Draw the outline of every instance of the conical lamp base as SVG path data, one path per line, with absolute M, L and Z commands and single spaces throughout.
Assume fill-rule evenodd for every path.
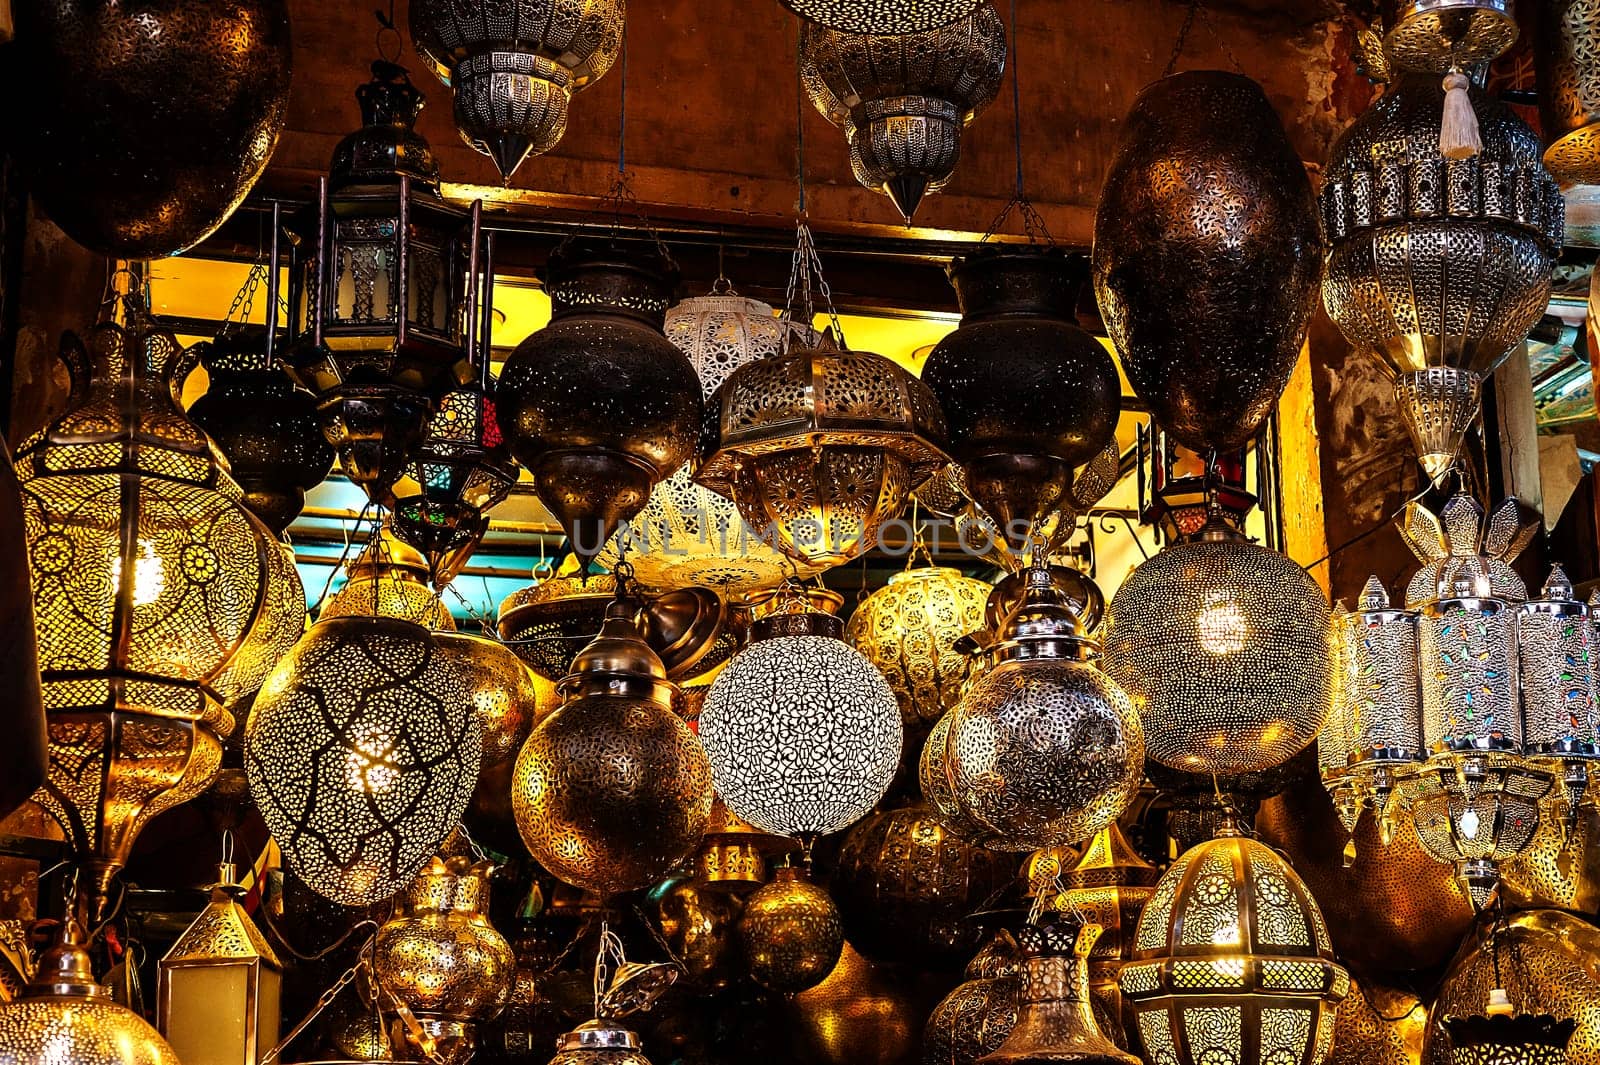
M 324 435 L 337 452 L 341 470 L 364 490 L 372 502 L 386 506 L 392 502 L 392 488 L 403 472 L 407 459 L 423 438 L 434 407 L 425 395 L 391 386 L 344 386 L 330 395 L 319 406 Z
M 915 213 L 929 190 L 930 182 L 927 176 L 914 173 L 895 175 L 885 182 L 884 190 L 903 216 L 907 227 L 911 225 Z
M 502 178 L 502 184 L 508 186 L 515 173 L 533 152 L 534 142 L 532 138 L 519 135 L 505 134 L 480 142 L 479 148 L 491 158 Z
M 620 453 L 609 451 L 565 451 L 546 454 L 531 469 L 539 497 L 551 511 L 571 541 L 571 549 L 587 567 L 617 532 L 642 510 L 658 477 L 649 465 Z
M 1473 371 L 1453 368 L 1437 367 L 1398 376 L 1395 386 L 1396 399 L 1422 465 L 1434 482 L 1455 464 L 1466 433 L 1476 419 L 1480 408 L 1482 376 Z

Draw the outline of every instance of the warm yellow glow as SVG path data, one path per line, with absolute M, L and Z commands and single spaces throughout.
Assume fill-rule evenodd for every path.
M 164 564 L 149 541 L 141 539 L 137 543 L 138 555 L 134 567 L 133 605 L 138 608 L 158 602 L 166 587 Z M 119 554 L 111 559 L 110 578 L 114 597 L 121 583 L 122 571 L 122 560 Z
M 1218 927 L 1211 938 L 1214 945 L 1239 945 L 1241 941 L 1240 929 L 1236 922 Z
M 1248 620 L 1238 604 L 1229 593 L 1215 591 L 1207 594 L 1206 601 L 1197 618 L 1198 641 L 1203 649 L 1215 655 L 1224 656 L 1239 653 L 1244 649 L 1248 635 Z
M 401 774 L 393 763 L 394 736 L 385 731 L 369 727 L 355 737 L 346 758 L 348 780 L 352 788 L 370 794 L 385 792 L 394 786 Z

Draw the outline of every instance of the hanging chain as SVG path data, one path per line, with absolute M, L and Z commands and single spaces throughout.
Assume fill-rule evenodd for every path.
M 1015 161 L 1015 182 L 1012 196 L 993 220 L 981 238 L 979 243 L 987 242 L 997 236 L 1014 213 L 1019 214 L 1029 244 L 1041 243 L 1054 244 L 1053 239 L 1044 220 L 1025 194 L 1025 186 L 1019 56 L 1020 36 L 1018 29 L 1017 0 L 1011 0 L 1009 14 L 1009 37 L 1013 114 L 1013 130 Z
M 608 920 L 602 919 L 601 929 L 593 980 L 594 1018 L 602 1017 L 602 1001 L 610 987 L 612 981 L 626 963 L 623 945 L 619 936 L 610 929 Z
M 796 244 L 786 296 L 785 318 L 812 328 L 816 313 L 815 296 L 820 294 L 825 312 L 839 348 L 847 347 L 841 322 L 833 301 L 831 289 L 822 271 L 822 265 L 810 227 L 803 217 L 796 224 Z
M 259 1065 L 271 1065 L 290 1044 L 308 1029 L 333 1002 L 343 990 L 355 980 L 362 969 L 369 964 L 376 937 L 375 931 L 363 946 L 357 961 L 341 974 L 331 986 L 324 991 L 312 1008 L 282 1039 L 262 1056 Z
M 1244 70 L 1225 37 L 1213 25 L 1210 13 L 1204 0 L 1189 0 L 1188 10 L 1175 41 L 1173 51 L 1163 72 L 1163 77 L 1173 74 L 1182 55 L 1197 16 L 1203 21 L 1208 32 L 1237 72 L 1243 74 Z

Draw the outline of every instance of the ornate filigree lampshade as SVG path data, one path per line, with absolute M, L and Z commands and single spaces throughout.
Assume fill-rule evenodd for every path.
M 567 701 L 535 727 L 518 758 L 513 777 L 513 808 L 524 843 L 543 867 L 570 884 L 605 895 L 648 887 L 693 853 L 705 831 L 712 806 L 711 769 L 699 741 L 672 709 L 673 689 L 661 660 L 643 639 L 640 602 L 620 595 L 609 607 L 599 636 L 581 651 L 559 689 Z
M 1596 760 L 1600 758 L 1594 678 L 1596 647 L 1587 607 L 1575 598 L 1573 586 L 1560 566 L 1554 568 L 1540 596 L 1515 608 L 1525 752 L 1560 775 L 1567 804 L 1565 823 L 1569 831 L 1575 827 Z
M 807 20 L 847 32 L 871 34 L 905 34 L 921 32 L 950 24 L 971 14 L 983 0 L 965 0 L 780 0 L 785 7 Z
M 500 423 L 515 456 L 531 472 L 540 498 L 558 519 L 582 562 L 593 560 L 622 526 L 640 513 L 654 488 L 692 456 L 702 411 L 701 384 L 686 356 L 661 333 L 679 273 L 666 248 L 628 249 L 606 240 L 571 237 L 551 252 L 544 282 L 553 304 L 550 324 L 526 338 L 508 358 L 495 391 Z
M 178 1057 L 157 1031 L 133 1011 L 111 1000 L 111 989 L 94 980 L 82 932 L 74 922 L 67 922 L 57 943 L 44 955 L 31 982 L 18 1000 L 0 1007 L 0 1060 L 19 1063 L 63 1062 L 72 1065 L 179 1065 Z
M 532 670 L 549 681 L 558 682 L 567 676 L 575 659 L 587 640 L 598 634 L 610 602 L 615 599 L 618 590 L 615 578 L 608 574 L 587 576 L 550 577 L 515 592 L 500 604 L 498 627 L 500 637 Z
M 1109 613 L 1104 668 L 1128 693 L 1141 717 L 1149 757 L 1163 765 L 1192 772 L 1239 773 L 1275 767 L 1310 745 L 1327 718 L 1331 695 L 1330 608 L 1322 592 L 1301 567 L 1279 554 L 1248 541 L 1214 517 L 1198 541 L 1171 545 L 1139 567 L 1113 598 Z
M 846 625 L 845 638 L 885 676 L 899 703 L 906 724 L 934 722 L 957 703 L 972 671 L 972 661 L 953 647 L 957 640 L 984 627 L 984 608 L 992 587 L 950 567 L 924 567 L 891 576 L 887 584 L 861 603 Z
M 425 101 L 401 68 L 381 61 L 373 64 L 374 79 L 356 90 L 365 123 L 336 147 L 329 177 L 322 182 L 303 274 L 297 281 L 296 334 L 286 360 L 289 373 L 318 398 L 324 433 L 338 452 L 342 470 L 378 503 L 384 503 L 408 456 L 424 436 L 435 399 L 451 386 L 471 379 L 464 339 L 469 316 L 462 312 L 478 272 L 478 203 L 469 212 L 446 202 L 439 194 L 437 165 L 427 143 L 412 127 Z
M 1533 131 L 1500 102 L 1474 86 L 1469 92 L 1483 143 L 1479 155 L 1447 160 L 1440 152 L 1440 128 L 1446 93 L 1435 74 L 1410 75 L 1384 93 L 1335 145 L 1320 196 L 1325 234 L 1330 247 L 1323 291 L 1327 312 L 1353 346 L 1377 357 L 1394 379 L 1398 403 L 1424 467 L 1436 480 L 1450 466 L 1479 410 L 1481 383 L 1524 340 L 1547 306 L 1553 261 L 1563 244 L 1564 208 L 1560 190 L 1540 162 L 1541 147 Z M 1479 5 L 1417 4 L 1418 8 Z
M 1484 507 L 1464 491 L 1451 497 L 1436 515 L 1418 502 L 1407 506 L 1399 527 L 1402 537 L 1423 565 L 1409 582 L 1406 594 L 1406 607 L 1415 608 L 1439 597 L 1442 591 L 1448 591 L 1454 575 L 1470 559 L 1487 579 L 1492 594 L 1513 603 L 1527 599 L 1527 585 L 1512 565 L 1537 534 L 1542 522 L 1541 516 L 1512 497 L 1505 500 L 1486 519 Z
M 567 128 L 571 97 L 599 80 L 612 66 L 621 50 L 625 7 L 623 0 L 583 0 L 575 7 L 557 12 L 538 2 L 520 2 L 498 9 L 440 0 L 421 0 L 410 8 L 410 28 L 417 50 L 428 60 L 443 83 L 454 88 L 454 119 L 464 141 L 493 160 L 506 184 L 526 157 L 546 153 L 559 143 Z
M 102 323 L 91 334 L 87 350 L 70 334 L 62 348 L 73 382 L 72 408 L 22 446 L 17 461 L 32 574 L 39 657 L 51 747 L 49 775 L 38 797 L 73 840 L 99 905 L 147 819 L 204 792 L 221 763 L 222 744 L 237 724 L 225 707 L 255 690 L 284 646 L 304 627 L 304 596 L 295 569 L 276 538 L 250 513 L 213 444 L 175 405 L 172 373 L 181 351 L 172 334 L 156 330 L 139 301 L 127 295 L 119 301 L 126 324 Z
M 992 663 L 952 711 L 944 760 L 954 802 L 966 818 L 991 830 L 985 847 L 1025 851 L 1087 839 L 1116 819 L 1128 805 L 1142 780 L 1145 752 L 1140 722 L 1125 692 L 1093 664 L 1098 652 L 1045 568 L 1029 569 L 1027 590 L 1020 605 L 1007 617 L 990 652 Z
M 404 620 L 370 617 L 322 618 L 275 668 L 256 697 L 246 729 L 244 757 L 252 797 L 291 868 L 320 895 L 345 905 L 365 905 L 388 898 L 412 880 L 460 818 L 472 795 L 481 759 L 481 727 L 461 677 L 426 629 Z
M 1007 56 L 1005 24 L 991 2 L 983 0 L 966 16 L 943 26 L 915 32 L 898 28 L 878 34 L 841 31 L 811 21 L 801 25 L 802 79 L 813 106 L 828 120 L 846 131 L 854 173 L 859 184 L 890 197 L 908 224 L 926 193 L 939 191 L 952 177 L 960 156 L 963 129 L 993 101 L 1001 82 Z
M 786 994 L 802 991 L 823 981 L 838 962 L 844 946 L 844 932 L 840 912 L 828 893 L 810 881 L 803 871 L 790 865 L 777 869 L 771 882 L 747 898 L 738 926 L 749 977 L 762 986 Z
M 429 586 L 430 574 L 428 563 L 417 550 L 400 541 L 386 525 L 346 568 L 346 583 L 324 602 L 318 615 L 319 620 L 336 617 L 384 617 L 411 622 L 431 630 L 454 630 L 455 622 L 437 593 Z
M 1021 975 L 1021 952 L 1012 933 L 1002 930 L 993 937 L 965 968 L 965 980 L 940 1001 L 928 1019 L 923 1035 L 924 1065 L 970 1065 L 983 1055 L 998 1049 L 1005 1041 L 1016 1022 L 1020 1007 Z
M 1600 5 L 1593 0 L 1535 0 L 1535 63 L 1541 130 L 1546 146 L 1542 160 L 1554 178 L 1564 185 L 1600 184 Z
M 733 813 L 764 831 L 808 841 L 860 820 L 884 797 L 897 769 L 903 740 L 900 709 L 887 682 L 865 657 L 841 641 L 842 625 L 836 618 L 811 611 L 797 598 L 782 611 L 759 620 L 752 628 L 753 643 L 731 660 L 714 681 L 699 720 L 699 733 L 708 755 L 717 792 Z
M 642 585 L 663 590 L 699 584 L 732 595 L 774 586 L 795 569 L 795 563 L 757 529 L 747 524 L 732 501 L 694 482 L 691 464 L 685 464 L 654 488 L 644 508 L 597 558 L 602 565 L 611 566 L 626 556 Z M 699 377 L 707 402 L 734 371 L 755 360 L 782 353 L 791 343 L 808 347 L 818 339 L 811 326 L 775 315 L 772 307 L 720 287 L 710 295 L 681 300 L 667 312 L 664 334 L 689 358 Z M 798 576 L 809 576 L 810 567 L 801 567 Z
M 1383 39 L 1384 50 L 1392 62 L 1404 69 L 1438 74 L 1492 60 L 1507 50 L 1519 34 L 1512 0 L 1384 0 L 1380 11 L 1387 29 Z
M 1151 1060 L 1189 1065 L 1224 1059 L 1246 1065 L 1321 1065 L 1331 1050 L 1336 1006 L 1349 990 L 1349 975 L 1336 963 L 1322 915 L 1310 893 L 1286 862 L 1268 847 L 1240 835 L 1227 818 L 1216 838 L 1184 853 L 1162 877 L 1140 920 L 1132 958 L 1120 975 L 1121 991 L 1137 1013 L 1139 1035 Z

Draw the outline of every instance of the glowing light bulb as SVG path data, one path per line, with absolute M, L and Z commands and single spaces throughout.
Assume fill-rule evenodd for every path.
M 1210 653 L 1220 656 L 1233 655 L 1245 649 L 1248 632 L 1248 621 L 1238 603 L 1228 593 L 1214 592 L 1208 595 L 1204 605 L 1198 614 L 1196 622 L 1200 646 Z
M 137 542 L 138 555 L 134 567 L 133 606 L 138 607 L 149 605 L 158 601 L 165 590 L 165 572 L 163 563 L 150 541 L 142 539 Z M 120 587 L 122 572 L 122 558 L 119 554 L 111 559 L 110 580 L 114 590 Z
M 346 758 L 347 778 L 352 787 L 368 794 L 384 793 L 395 784 L 400 774 L 392 761 L 394 737 L 369 728 L 356 738 Z

